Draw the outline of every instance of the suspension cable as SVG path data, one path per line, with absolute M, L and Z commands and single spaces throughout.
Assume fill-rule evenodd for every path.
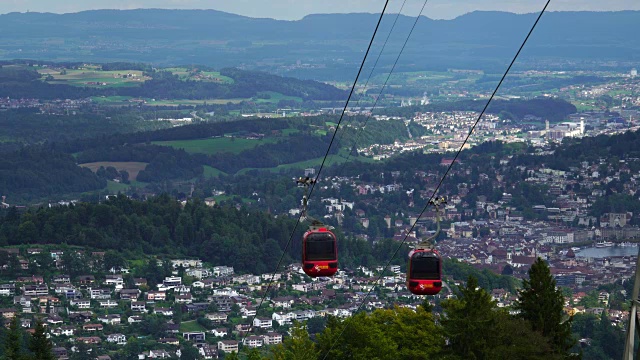
M 365 94 L 363 94 L 359 97 L 355 107 L 359 107 L 361 101 L 366 94 L 366 88 L 383 53 L 389 39 L 403 10 L 407 0 L 404 0 L 398 12 L 390 29 L 379 53 L 376 59 L 365 83 L 363 87 L 365 92 Z M 340 146 L 347 130 L 344 129 L 341 134 L 337 142 Z M 377 99 L 373 106 L 372 111 L 377 103 Z M 349 157 L 348 155 L 345 164 L 348 161 Z M 334 161 L 329 165 L 333 165 Z M 351 152 L 349 149 L 349 156 Z
M 345 164 L 347 163 L 353 152 L 353 148 L 356 146 L 360 135 L 366 127 L 367 124 L 372 115 L 379 100 L 382 96 L 384 90 L 409 40 L 417 24 L 419 19 L 423 12 L 428 0 L 425 0 L 422 7 L 407 36 L 396 58 L 394 63 L 383 84 L 375 100 L 370 112 L 366 118 L 363 124 L 357 132 L 353 144 L 349 147 L 349 151 L 346 159 L 344 163 Z M 343 166 L 338 173 L 342 173 L 345 165 L 343 165 Z
M 510 70 L 514 64 L 523 48 L 536 27 L 540 19 L 545 12 L 551 0 L 547 0 L 543 8 L 540 12 L 528 33 L 516 53 L 494 90 L 457 152 L 453 160 L 445 172 L 445 173 L 434 190 L 429 200 L 418 216 L 417 220 L 421 217 L 428 207 L 430 202 L 433 200 L 446 177 L 455 163 L 457 159 L 491 102 Z M 404 244 L 410 233 L 418 222 L 416 221 L 407 232 L 402 241 L 385 265 L 381 273 L 374 282 L 372 287 L 367 293 L 355 313 L 361 310 L 366 301 L 381 279 L 384 273 L 397 254 L 399 250 Z M 349 323 L 346 321 L 338 336 L 333 342 L 323 359 L 326 359 L 329 354 L 343 334 Z
M 335 138 L 347 108 L 349 102 L 352 96 L 368 55 L 386 9 L 390 0 L 386 0 L 380 16 L 378 20 L 364 56 L 361 63 L 352 87 L 335 130 L 332 137 L 316 177 L 311 186 L 308 194 L 307 199 L 311 196 L 316 185 Z M 279 260 L 257 308 L 256 309 L 256 313 L 251 320 L 249 329 L 242 338 L 242 344 L 251 330 L 252 330 L 255 319 L 273 283 L 276 274 L 290 245 L 296 230 L 302 219 L 303 214 L 301 213 L 297 221 L 283 250 L 283 252 Z

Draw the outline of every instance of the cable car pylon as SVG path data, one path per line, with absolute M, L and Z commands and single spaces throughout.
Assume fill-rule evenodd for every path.
M 435 242 L 441 231 L 439 206 L 446 204 L 446 200 L 443 196 L 429 200 L 429 205 L 435 206 L 437 228 L 435 233 L 418 244 L 415 249 L 409 253 L 409 257 L 407 271 L 407 287 L 412 294 L 421 295 L 436 295 L 442 290 L 442 259 L 435 247 Z
M 301 221 L 308 220 L 310 224 L 308 229 L 303 236 L 302 251 L 302 267 L 304 272 L 310 277 L 333 276 L 338 270 L 337 238 L 332 231 L 333 227 L 324 224 L 320 221 L 309 216 L 307 208 L 308 206 L 308 191 L 310 186 L 315 184 L 316 180 L 308 177 L 302 178 L 302 177 L 295 181 L 297 184 L 305 187 L 305 192 L 302 202 L 302 210 Z
M 640 302 L 639 296 L 640 294 L 640 247 L 639 250 L 636 264 L 636 268 L 631 307 L 629 314 L 629 323 L 628 330 L 626 333 L 626 337 L 625 348 L 623 356 L 623 360 L 633 360 L 635 359 L 640 360 L 640 351 L 634 356 L 637 329 L 640 325 L 638 318 L 638 306 Z

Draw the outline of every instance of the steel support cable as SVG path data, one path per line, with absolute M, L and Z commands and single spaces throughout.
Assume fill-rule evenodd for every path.
M 345 113 L 349 102 L 352 96 L 368 55 L 385 12 L 390 0 L 386 0 L 383 8 L 374 30 L 366 51 L 358 71 L 354 82 L 335 130 L 314 182 L 313 183 L 310 188 L 307 199 L 309 199 L 318 180 L 328 156 Z M 298 226 L 302 220 L 303 214 L 300 214 L 287 242 L 279 260 L 257 308 L 256 309 L 256 313 L 252 318 L 250 324 L 250 330 L 251 330 L 256 317 L 273 283 L 276 274 L 284 258 Z M 250 331 L 247 331 L 243 337 L 241 342 L 243 343 Z
M 529 38 L 533 32 L 542 16 L 545 12 L 551 0 L 547 0 L 543 8 L 540 12 L 532 26 L 503 75 L 497 85 L 466 137 L 441 179 L 432 194 L 429 200 L 418 216 L 418 221 L 429 206 L 429 202 L 434 199 L 438 191 L 460 154 L 491 102 L 525 45 Z M 368 291 L 363 300 L 356 310 L 356 314 L 362 307 L 366 302 L 371 293 L 376 287 L 388 267 L 406 241 L 409 235 L 417 223 L 417 220 L 406 233 L 402 241 L 385 265 L 381 273 L 374 282 L 372 288 Z M 329 349 L 323 358 L 325 360 L 343 334 L 348 325 L 347 321 L 338 336 L 333 342 Z
M 383 84 L 378 95 L 375 100 L 373 105 L 371 111 L 365 120 L 361 128 L 357 132 L 353 144 L 349 147 L 349 151 L 346 159 L 343 166 L 338 173 L 340 174 L 344 168 L 353 152 L 353 148 L 356 146 L 360 135 L 365 128 L 374 111 L 377 104 L 382 95 L 385 88 L 405 48 L 417 24 L 419 19 L 423 12 L 428 0 L 425 0 L 419 14 L 416 18 L 411 29 L 407 36 L 403 45 L 396 58 L 394 63 Z
M 405 5 L 407 0 L 404 0 L 396 16 L 389 32 L 375 61 L 366 81 L 363 87 L 365 92 L 368 84 L 378 63 L 390 37 L 393 31 Z M 339 138 L 337 142 L 338 144 L 342 144 L 342 140 L 343 140 L 346 129 L 344 129 Z M 356 107 L 359 107 L 361 101 L 364 96 L 365 95 L 361 95 L 356 103 Z M 374 108 L 377 102 L 377 100 L 374 104 Z M 349 155 L 347 159 L 348 162 Z M 349 153 L 351 153 L 351 149 Z

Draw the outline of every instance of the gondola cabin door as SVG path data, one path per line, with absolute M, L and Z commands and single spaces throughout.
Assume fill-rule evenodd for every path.
M 303 249 L 302 259 L 303 271 L 311 277 L 333 276 L 338 271 L 337 243 L 335 235 L 325 227 L 311 227 L 303 236 Z
M 409 262 L 407 272 L 407 287 L 412 294 L 421 295 L 436 295 L 441 291 L 442 287 L 441 270 L 442 260 L 438 252 L 433 249 L 416 249 L 409 254 Z

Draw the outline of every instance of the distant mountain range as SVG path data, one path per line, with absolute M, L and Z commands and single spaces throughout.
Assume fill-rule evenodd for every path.
M 351 79 L 362 57 L 379 15 L 375 14 L 327 14 L 309 15 L 298 21 L 251 18 L 212 10 L 175 10 L 142 9 L 138 10 L 101 10 L 64 14 L 38 13 L 13 13 L 0 15 L 0 59 L 32 59 L 66 61 L 131 61 L 150 62 L 161 65 L 180 64 L 197 64 L 218 67 L 243 65 L 247 67 L 302 77 Z M 451 20 L 434 20 L 424 17 L 420 19 L 396 71 L 456 68 L 501 71 L 513 55 L 538 14 L 517 14 L 502 12 L 473 12 Z M 580 68 L 629 68 L 640 62 L 640 11 L 616 12 L 550 12 L 545 14 L 522 54 L 520 63 L 527 67 Z M 393 61 L 415 18 L 402 15 L 399 19 L 383 57 L 383 65 L 388 66 Z M 388 14 L 383 20 L 372 54 L 376 56 L 396 15 Z

